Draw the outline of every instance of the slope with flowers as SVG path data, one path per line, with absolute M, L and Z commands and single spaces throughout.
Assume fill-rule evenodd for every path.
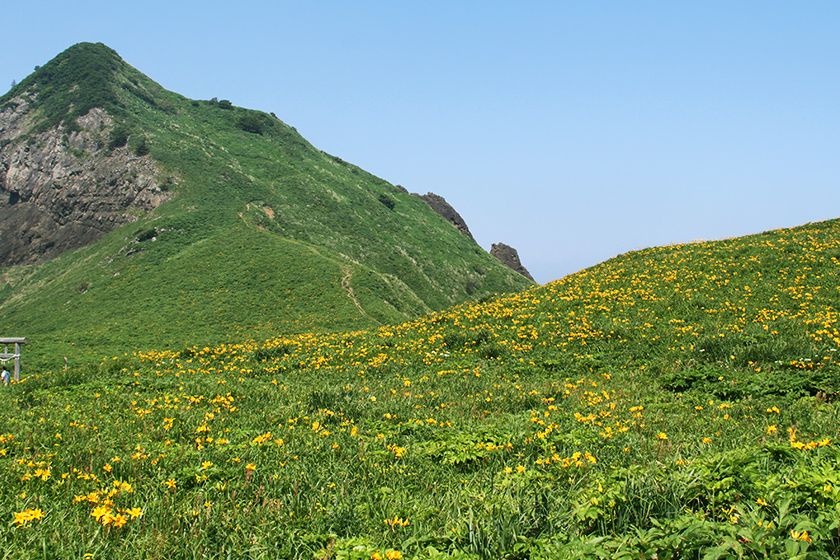
M 43 373 L 9 389 L 0 406 L 0 511 L 8 512 L 0 536 L 7 557 L 182 558 L 217 557 L 353 559 L 440 558 L 836 558 L 840 553 L 840 372 L 836 355 L 840 342 L 840 220 L 730 240 L 651 249 L 625 255 L 540 288 L 478 304 L 467 304 L 398 326 L 340 334 L 297 335 L 256 342 L 147 353 L 104 361 L 97 371 Z

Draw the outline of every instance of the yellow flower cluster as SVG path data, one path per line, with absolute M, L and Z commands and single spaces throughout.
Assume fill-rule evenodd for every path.
M 22 511 L 13 513 L 13 523 L 18 527 L 26 525 L 35 520 L 39 520 L 45 518 L 45 513 L 39 507 L 34 509 L 26 509 Z
M 409 519 L 404 519 L 395 515 L 393 518 L 387 519 L 384 520 L 384 524 L 392 528 L 401 528 L 410 525 Z
M 827 447 L 832 444 L 831 439 L 827 437 L 819 440 L 809 441 L 801 441 L 797 439 L 796 429 L 791 426 L 788 430 L 790 446 L 795 449 L 802 450 L 813 450 L 820 447 Z

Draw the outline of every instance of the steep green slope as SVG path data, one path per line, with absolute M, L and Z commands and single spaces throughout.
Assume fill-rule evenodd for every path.
M 188 558 L 207 557 L 366 559 L 765 558 L 829 559 L 840 556 L 840 366 L 840 219 L 746 238 L 653 249 L 627 254 L 548 285 L 479 304 L 467 304 L 397 326 L 356 333 L 296 335 L 255 342 L 150 353 L 106 360 L 99 369 L 37 375 L 12 388 L 0 404 L 0 504 L 12 524 L 0 530 L 0 543 L 11 556 Z
M 526 287 L 529 282 L 508 270 L 411 194 L 311 146 L 295 130 L 270 115 L 235 107 L 225 101 L 192 101 L 167 91 L 122 61 L 113 51 L 100 44 L 80 44 L 69 49 L 19 84 L 0 101 L 7 109 L 28 98 L 35 109 L 29 132 L 14 142 L 39 142 L 39 135 L 60 126 L 65 136 L 79 127 L 76 119 L 95 107 L 104 108 L 114 121 L 100 141 L 135 154 L 149 153 L 160 168 L 160 183 L 174 195 L 169 202 L 104 236 L 96 243 L 37 266 L 19 266 L 0 271 L 5 282 L 0 291 L 0 326 L 32 340 L 30 359 L 98 351 L 268 336 L 276 332 L 367 327 L 400 321 L 465 300 Z

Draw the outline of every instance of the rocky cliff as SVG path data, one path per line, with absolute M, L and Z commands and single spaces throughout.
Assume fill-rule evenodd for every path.
M 465 221 L 457 211 L 441 196 L 430 192 L 424 195 L 414 194 L 418 197 L 424 200 L 431 208 L 454 226 L 454 227 L 474 241 L 475 241 Z M 516 249 L 503 243 L 492 244 L 490 253 L 501 262 L 510 268 L 533 282 L 535 281 L 529 272 L 522 264 Z
M 521 274 L 532 281 L 534 281 L 534 279 L 526 268 L 522 264 L 516 249 L 503 243 L 496 243 L 492 245 L 490 253 L 508 267 Z
M 465 221 L 461 216 L 442 196 L 430 192 L 424 195 L 416 195 L 422 199 L 436 212 L 449 222 L 460 231 L 471 239 L 474 239 Z
M 103 109 L 94 108 L 76 120 L 77 130 L 68 130 L 63 123 L 37 134 L 30 133 L 37 114 L 31 107 L 34 97 L 21 96 L 12 100 L 0 114 L 0 266 L 34 263 L 51 258 L 65 251 L 86 245 L 119 225 L 135 220 L 138 214 L 157 207 L 170 196 L 160 188 L 161 173 L 149 156 L 137 156 L 128 146 L 111 147 L 110 137 L 114 127 L 113 120 Z

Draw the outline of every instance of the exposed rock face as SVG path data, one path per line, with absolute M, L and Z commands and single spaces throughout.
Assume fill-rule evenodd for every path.
M 474 239 L 465 221 L 460 215 L 442 196 L 430 192 L 424 195 L 415 195 L 424 200 L 430 207 L 471 239 Z M 522 264 L 516 249 L 503 243 L 497 243 L 492 245 L 490 253 L 508 267 L 532 281 L 535 281 L 529 272 Z
M 510 268 L 526 277 L 532 281 L 534 281 L 534 279 L 528 271 L 522 264 L 516 249 L 503 243 L 496 243 L 492 245 L 490 253 L 504 264 Z
M 474 239 L 465 221 L 460 215 L 442 196 L 430 192 L 424 195 L 417 195 L 427 203 L 431 208 L 445 219 L 451 223 L 460 231 L 466 235 L 471 239 Z
M 110 150 L 107 143 L 114 121 L 102 109 L 93 109 L 77 120 L 80 130 L 69 132 L 60 126 L 34 136 L 26 137 L 32 118 L 28 99 L 20 97 L 14 100 L 15 105 L 0 112 L 0 266 L 32 263 L 52 258 L 65 251 L 88 244 L 121 224 L 136 220 L 137 214 L 155 208 L 168 198 L 168 193 L 161 190 L 158 183 L 159 171 L 150 157 L 137 157 L 126 147 Z

